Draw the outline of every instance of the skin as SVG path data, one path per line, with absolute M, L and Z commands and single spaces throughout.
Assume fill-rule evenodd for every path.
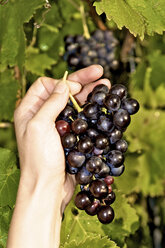
M 69 91 L 76 98 L 80 105 L 84 103 L 89 92 L 97 85 L 102 83 L 110 87 L 110 82 L 106 79 L 99 79 L 103 73 L 103 68 L 98 65 L 94 65 L 70 74 L 65 84 L 62 80 L 56 80 L 51 78 L 43 77 L 39 78 L 30 88 L 15 111 L 14 116 L 14 121 L 19 154 L 21 175 L 17 195 L 15 207 L 10 226 L 7 244 L 7 248 L 30 248 L 34 248 L 38 247 L 43 248 L 54 248 L 59 247 L 60 239 L 60 231 L 62 214 L 66 206 L 71 199 L 76 185 L 74 176 L 65 173 L 65 161 L 64 152 L 61 143 L 60 137 L 55 127 L 55 121 L 59 114 L 65 107 L 69 98 Z

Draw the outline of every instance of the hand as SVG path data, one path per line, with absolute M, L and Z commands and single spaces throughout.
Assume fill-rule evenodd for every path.
M 97 80 L 103 75 L 103 70 L 101 66 L 97 65 L 94 65 L 69 75 L 68 80 L 70 80 L 69 85 L 57 80 L 45 77 L 39 78 L 30 88 L 15 112 L 14 118 L 16 134 L 20 159 L 21 177 L 21 182 L 23 186 L 33 191 L 37 182 L 46 183 L 54 182 L 57 186 L 61 188 L 62 200 L 62 212 L 66 205 L 70 200 L 73 194 L 75 186 L 75 177 L 65 173 L 65 161 L 64 152 L 61 143 L 60 137 L 55 127 L 55 120 L 66 105 L 69 97 L 69 89 L 78 101 L 80 105 L 84 103 L 89 92 L 98 84 L 102 83 L 110 87 L 110 82 L 106 79 Z

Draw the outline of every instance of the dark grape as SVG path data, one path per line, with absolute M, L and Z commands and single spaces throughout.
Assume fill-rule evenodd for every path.
M 104 224 L 108 224 L 112 222 L 114 218 L 114 211 L 112 207 L 108 206 L 101 206 L 97 214 L 97 216 L 100 222 Z
M 89 128 L 87 131 L 87 134 L 91 139 L 93 142 L 99 134 L 97 130 L 93 128 Z
M 100 202 L 101 201 L 97 200 L 93 202 L 86 207 L 85 212 L 89 215 L 93 216 L 97 214 L 99 209 L 101 205 L 100 206 Z
M 117 168 L 112 166 L 111 167 L 111 175 L 113 176 L 117 176 L 115 177 L 120 176 L 123 174 L 123 173 L 125 169 L 125 167 L 126 166 L 122 165 L 121 166 Z
M 107 108 L 112 111 L 116 111 L 120 108 L 121 100 L 120 102 L 120 97 L 117 95 L 109 94 L 111 95 L 108 95 L 105 99 L 104 103 Z
M 104 164 L 103 162 L 102 167 L 99 173 L 97 174 L 99 178 L 103 178 L 109 175 L 110 173 L 110 168 L 105 162 Z
M 68 154 L 67 159 L 70 166 L 78 168 L 81 167 L 84 163 L 86 158 L 84 157 L 86 156 L 81 153 L 77 151 L 70 151 Z
M 75 116 L 76 112 L 73 107 L 72 107 L 68 105 L 67 105 L 63 111 L 62 111 L 60 115 L 65 118 L 69 118 L 70 116 L 73 117 Z
M 80 61 L 79 57 L 78 57 L 74 55 L 70 55 L 68 58 L 68 62 L 69 66 L 78 66 L 80 62 Z
M 115 191 L 111 191 L 108 195 L 104 200 L 104 203 L 105 201 L 106 205 L 110 205 L 115 201 L 116 197 L 115 193 L 113 192 Z
M 101 158 L 95 156 L 91 157 L 87 162 L 86 165 L 86 169 L 91 172 L 93 173 L 97 173 L 101 170 L 102 162 Z
M 113 144 L 122 138 L 122 132 L 120 130 L 116 129 L 114 129 L 109 135 L 110 143 Z
M 103 41 L 104 41 L 104 32 L 103 31 L 98 29 L 98 30 L 95 31 L 93 35 L 94 39 L 95 39 L 100 42 Z
M 108 194 L 108 188 L 105 182 L 101 180 L 97 179 L 93 181 L 90 184 L 89 189 L 92 194 L 95 198 L 101 199 L 105 198 Z
M 84 107 L 83 112 L 86 117 L 90 119 L 96 119 L 97 121 L 99 111 L 98 106 L 99 105 L 92 103 L 90 103 Z
M 88 137 L 83 137 L 85 138 L 80 139 L 78 143 L 78 146 L 77 147 L 79 152 L 86 153 L 90 153 L 93 149 L 93 144 L 90 138 Z
M 108 94 L 109 93 L 109 89 L 106 85 L 102 84 L 100 84 L 96 86 L 95 87 L 92 92 L 93 94 L 97 92 L 101 92 L 100 91 L 105 93 Z
M 73 148 L 75 145 L 77 140 L 75 135 L 71 133 L 66 133 L 62 138 L 62 144 L 64 148 Z
M 123 164 L 124 160 L 124 156 L 123 156 L 122 152 L 121 152 L 117 150 L 112 150 L 108 155 L 108 159 L 110 163 L 111 164 L 115 167 L 118 167 Z
M 100 149 L 104 149 L 109 145 L 109 141 L 107 136 L 103 134 L 99 134 L 96 138 L 95 143 L 96 148 Z
M 98 120 L 97 127 L 98 129 L 104 132 L 111 132 L 113 130 L 114 126 L 112 121 L 111 118 L 109 118 L 103 115 L 104 116 L 100 116 Z
M 89 184 L 92 180 L 92 175 L 93 177 L 92 173 L 91 173 L 83 166 L 78 172 L 75 177 L 77 182 L 78 183 L 84 185 Z
M 84 210 L 87 206 L 91 204 L 91 201 L 88 193 L 84 191 L 80 191 L 82 192 L 79 192 L 76 196 L 74 201 L 77 208 L 81 210 Z
M 125 153 L 127 151 L 128 145 L 126 141 L 122 139 L 120 140 L 118 140 L 115 145 L 115 149 L 121 151 L 123 153 Z
M 97 103 L 99 105 L 103 105 L 104 101 L 104 99 L 105 99 L 107 94 L 105 92 L 101 91 L 96 91 L 98 92 L 94 92 L 92 95 L 91 101 L 94 103 Z
M 56 122 L 56 126 L 57 130 L 60 135 L 61 136 L 62 136 L 66 133 L 70 132 L 70 127 L 69 123 L 63 120 L 60 120 Z
M 139 104 L 137 100 L 130 98 L 126 99 L 125 98 L 122 102 L 121 108 L 122 108 L 128 111 L 129 114 L 132 115 L 138 112 L 139 108 Z
M 114 114 L 113 121 L 114 125 L 121 128 L 125 128 L 129 125 L 131 120 L 130 117 L 129 113 L 126 111 L 128 110 L 120 109 Z
M 127 90 L 125 86 L 121 84 L 115 84 L 117 85 L 113 85 L 110 90 L 110 93 L 116 95 L 117 95 L 121 98 L 119 99 L 123 99 L 127 97 Z
M 88 128 L 88 124 L 85 120 L 81 119 L 77 119 L 73 121 L 71 126 L 74 133 L 75 131 L 76 134 L 80 134 L 86 132 L 87 128 Z

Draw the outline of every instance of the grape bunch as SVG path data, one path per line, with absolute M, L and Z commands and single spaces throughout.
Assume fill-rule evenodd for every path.
M 106 85 L 101 84 L 96 86 L 88 96 L 86 102 L 80 112 L 76 111 L 72 104 L 68 104 L 59 116 L 56 122 L 56 127 L 61 137 L 62 144 L 65 152 L 66 162 L 66 171 L 71 174 L 75 174 L 76 181 L 80 186 L 80 191 L 75 198 L 75 204 L 78 209 L 83 210 L 88 214 L 92 216 L 96 214 L 100 222 L 106 224 L 111 222 L 114 218 L 114 211 L 111 205 L 115 200 L 115 194 L 112 188 L 114 177 L 120 176 L 124 171 L 124 154 L 127 149 L 127 142 L 122 138 L 123 132 L 125 132 L 131 120 L 130 116 L 136 113 L 139 109 L 139 104 L 135 99 L 127 98 L 127 91 L 126 87 L 120 84 L 116 84 L 109 90 Z
M 108 30 L 103 31 L 98 29 L 92 35 L 90 39 L 85 39 L 85 37 L 81 35 L 74 36 L 68 35 L 65 39 L 65 48 L 66 50 L 65 57 L 68 63 L 69 67 L 70 67 L 76 70 L 82 68 L 86 67 L 93 64 L 100 64 L 104 69 L 104 77 L 109 78 L 111 77 L 111 71 L 116 70 L 118 67 L 118 60 L 115 59 L 116 48 L 118 41 L 113 35 L 112 31 Z

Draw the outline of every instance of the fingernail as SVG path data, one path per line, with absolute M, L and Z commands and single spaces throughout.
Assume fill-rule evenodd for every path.
M 57 84 L 54 91 L 56 93 L 62 94 L 63 93 L 66 91 L 68 87 L 67 87 L 66 83 L 65 83 L 61 81 L 58 83 Z

